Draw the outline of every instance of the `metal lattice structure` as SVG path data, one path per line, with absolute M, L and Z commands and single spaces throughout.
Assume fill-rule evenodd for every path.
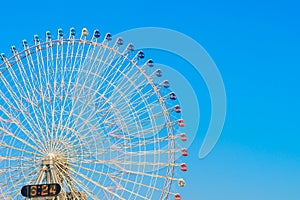
M 19 192 L 22 186 L 30 184 L 59 183 L 63 189 L 59 196 L 44 199 L 144 199 L 181 199 L 180 195 L 175 192 L 172 186 L 184 186 L 184 179 L 174 177 L 175 169 L 186 171 L 186 164 L 175 162 L 177 155 L 187 156 L 187 149 L 180 149 L 181 141 L 186 141 L 186 136 L 180 130 L 184 123 L 175 93 L 169 89 L 169 81 L 161 79 L 162 71 L 156 68 L 152 60 L 143 61 L 144 55 L 143 51 L 135 51 L 132 44 L 124 45 L 121 38 L 113 39 L 109 32 L 102 40 L 99 31 L 95 30 L 90 38 L 87 29 L 83 29 L 79 38 L 75 38 L 75 30 L 71 27 L 69 36 L 65 37 L 62 30 L 58 29 L 58 36 L 54 39 L 50 32 L 46 32 L 46 40 L 42 42 L 36 34 L 34 38 L 34 45 L 30 46 L 23 40 L 23 50 L 19 51 L 13 46 L 11 50 L 13 55 L 8 58 L 1 54 L 0 77 L 0 199 L 24 199 Z

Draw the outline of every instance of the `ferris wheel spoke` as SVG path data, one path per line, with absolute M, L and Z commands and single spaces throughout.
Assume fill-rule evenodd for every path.
M 87 171 L 89 171 L 95 173 L 99 173 L 101 175 L 107 176 L 111 178 L 116 179 L 123 181 L 128 182 L 145 187 L 161 191 L 161 189 L 160 188 L 152 187 L 148 185 L 137 182 L 132 181 L 132 180 L 121 178 L 120 176 L 116 176 L 97 171 L 93 171 L 88 168 L 82 167 L 78 167 L 81 168 Z M 130 171 L 125 169 L 118 164 L 116 164 L 120 169 L 121 171 L 119 172 L 124 173 L 128 173 L 137 175 L 142 176 L 146 176 L 158 178 L 163 179 L 167 178 L 165 176 L 161 176 L 153 174 L 149 174 L 141 172 L 135 171 Z M 75 166 L 77 167 L 79 166 Z
M 69 135 L 68 140 L 69 140 L 68 142 L 73 145 L 74 149 L 80 148 L 80 147 L 88 145 L 91 143 L 95 143 L 99 145 L 101 145 L 108 141 L 104 138 L 100 136 L 97 136 L 90 134 L 81 135 L 80 132 L 79 132 L 75 130 L 70 130 L 73 134 L 71 135 Z M 90 126 L 92 127 L 87 127 L 87 129 L 86 131 L 94 132 L 97 131 L 95 127 L 96 126 Z M 71 139 L 75 137 L 77 137 L 80 141 L 80 143 L 76 144 L 74 144 L 75 141 L 72 142 Z M 63 141 L 68 139 L 64 137 L 58 138 Z M 83 132 L 85 132 L 85 130 L 80 131 Z M 67 127 L 66 129 L 69 130 Z M 57 148 L 59 147 L 57 146 L 56 146 Z
M 74 50 L 74 36 L 71 36 L 70 34 L 69 41 L 67 44 L 67 48 L 66 46 L 67 51 L 62 73 L 63 73 L 61 83 L 62 88 L 64 88 L 66 84 L 66 86 L 65 91 L 66 95 L 70 90 L 70 84 L 74 73 L 74 69 L 75 65 L 71 63 L 73 62 L 72 61 Z M 67 103 L 67 96 L 63 99 L 63 102 L 60 111 L 58 126 L 62 125 L 62 121 L 63 113 L 64 113 L 66 109 L 65 110 L 66 106 L 70 103 Z M 71 68 L 71 72 L 68 76 L 64 75 L 68 73 L 67 67 L 69 64 Z M 61 92 L 61 96 L 63 96 L 64 95 L 62 91 Z M 57 128 L 56 133 L 58 130 Z
M 20 152 L 29 154 L 33 156 L 39 156 L 41 155 L 35 152 L 29 151 L 24 149 L 9 145 L 4 142 L 2 142 L 1 144 L 0 142 L 0 146 L 13 150 Z
M 154 187 L 150 185 L 144 184 L 140 182 L 136 182 L 131 180 L 122 178 L 118 176 L 111 176 L 112 178 L 117 179 L 124 182 L 133 184 L 137 186 L 147 188 L 149 191 L 149 189 L 159 191 L 160 191 L 161 193 L 162 189 L 155 187 Z M 143 196 L 142 198 L 146 199 L 150 199 L 151 198 L 147 198 Z M 140 195 L 135 195 L 140 197 L 142 196 Z
M 111 66 L 111 65 L 115 58 L 113 58 L 117 55 L 115 51 L 113 54 L 113 57 L 111 58 L 109 59 L 109 56 L 111 53 L 110 51 L 109 54 L 106 58 L 106 60 L 102 61 L 103 57 L 102 56 L 99 62 L 100 65 L 96 66 L 96 70 L 95 72 L 91 71 L 92 67 L 88 68 L 89 69 L 84 69 L 80 68 L 79 71 L 85 72 L 85 70 L 87 74 L 86 78 L 89 78 L 89 75 L 105 74 L 107 73 L 109 74 L 111 70 L 110 69 L 109 67 L 104 67 L 104 65 L 106 65 Z M 112 67 L 113 69 L 117 64 L 121 64 L 118 62 L 124 62 L 125 60 L 124 58 L 122 61 L 121 57 L 118 57 L 115 63 Z M 104 81 L 107 81 L 104 79 L 103 78 L 102 83 L 100 80 L 98 88 L 101 88 L 103 85 Z M 93 76 L 93 80 L 92 78 L 91 82 L 94 83 L 97 76 Z M 105 63 L 107 62 L 107 59 L 111 60 L 110 61 L 109 63 Z M 79 81 L 79 78 L 76 80 Z M 105 50 L 108 48 L 104 48 Z M 104 51 L 103 56 L 105 53 Z M 108 76 L 107 74 L 106 77 Z M 83 85 L 85 85 L 84 83 Z
M 94 199 L 99 199 L 86 185 L 87 184 L 84 184 L 81 180 L 74 178 L 76 176 L 71 176 L 72 174 L 70 174 L 69 179 L 70 177 L 70 182 L 68 183 L 73 185 L 69 187 L 73 187 L 75 183 L 76 186 L 77 184 L 77 187 L 83 190 L 90 196 Z M 61 174 L 59 175 L 63 176 L 63 173 L 67 174 L 70 172 L 68 171 L 67 171 L 61 167 L 59 166 L 61 165 L 57 165 L 56 168 L 58 169 L 57 171 Z M 72 171 L 71 171 L 71 173 L 74 173 Z M 75 175 L 77 174 L 75 173 L 73 174 Z
M 77 116 L 76 112 L 71 114 L 73 115 L 71 116 L 75 117 L 75 121 L 73 123 L 71 127 L 68 127 L 71 122 L 68 121 L 66 126 L 64 126 L 64 130 L 68 130 L 66 131 L 68 132 L 59 139 L 65 139 L 71 136 L 71 134 L 74 134 L 78 136 L 80 134 L 82 135 L 81 137 L 83 138 L 87 136 L 91 131 L 88 131 L 83 132 L 84 127 L 85 128 L 88 124 L 90 124 L 91 117 L 85 118 L 86 115 L 85 114 L 83 110 L 82 109 L 78 115 Z M 95 126 L 93 129 L 94 131 L 96 126 L 94 125 Z M 85 133 L 83 134 L 82 133 L 82 132 Z M 89 111 L 88 114 L 90 113 Z M 93 120 L 95 120 L 94 118 Z M 80 128 L 77 128 L 78 127 Z
M 33 84 L 31 80 L 32 74 L 30 78 L 27 74 L 25 70 L 24 63 L 23 65 L 22 61 L 18 55 L 17 54 L 16 59 L 19 72 L 20 71 L 19 75 L 20 74 L 21 79 L 24 84 L 23 86 L 26 92 L 25 99 L 28 99 L 33 96 L 34 97 L 36 96 L 34 95 L 30 95 L 35 93 L 33 92 L 37 90 L 35 86 Z M 44 63 L 43 64 L 43 59 L 39 57 L 42 57 L 41 52 L 36 49 L 36 54 L 40 54 L 37 58 L 38 62 L 41 62 L 42 64 L 42 69 L 45 70 Z M 40 91 L 42 91 L 42 85 L 40 85 Z M 47 77 L 45 73 L 44 71 L 44 76 Z M 36 101 L 37 101 L 36 97 L 35 100 Z M 20 79 L 16 80 L 19 81 L 19 80 Z M 39 63 L 38 65 L 40 65 Z M 41 79 L 41 76 L 40 77 Z
M 141 96 L 141 97 L 144 101 L 143 96 Z M 151 113 L 150 109 L 149 112 Z M 135 118 L 134 117 L 134 119 L 135 119 Z
M 114 84 L 112 83 L 114 82 L 118 82 L 121 76 L 125 74 L 120 73 L 123 72 L 120 69 L 124 62 L 126 57 L 125 56 L 121 64 L 119 64 L 119 67 L 116 67 L 116 64 L 112 65 L 114 66 L 108 65 L 108 67 L 110 70 L 108 74 L 104 74 L 104 75 L 106 78 L 105 80 L 107 81 L 108 85 L 103 92 L 104 95 L 111 89 Z M 123 70 L 125 70 L 131 66 L 128 63 L 126 66 L 125 64 L 125 69 Z M 114 70 L 118 71 L 116 72 L 118 73 L 109 74 Z M 103 83 L 99 85 L 102 85 L 106 82 L 101 82 Z
M 9 186 L 10 187 L 5 190 L 10 190 L 14 188 L 16 188 L 21 189 L 17 187 L 15 187 L 21 184 L 23 184 L 24 180 L 33 180 L 36 176 L 36 169 L 37 171 L 39 167 L 38 165 L 34 166 L 22 167 L 19 165 L 20 166 L 15 166 L 13 171 L 9 170 L 11 169 L 5 169 L 8 170 L 4 173 L 9 174 L 4 180 L 0 180 L 7 183 L 10 183 L 9 182 L 8 180 L 14 180 L 9 184 L 7 186 L 7 187 Z M 27 174 L 26 176 L 18 177 L 16 176 L 21 173 L 22 174 L 27 173 L 25 172 L 29 170 L 30 170 Z M 13 173 L 15 174 L 12 174 Z
M 113 84 L 111 81 L 111 76 L 116 76 L 115 75 L 115 73 L 112 75 L 111 74 L 113 70 L 118 69 L 121 67 L 126 60 L 127 57 L 125 56 L 126 57 L 119 56 L 116 60 L 114 64 L 112 65 L 113 58 L 112 60 L 111 58 L 111 62 L 106 64 L 107 67 L 104 68 L 107 70 L 103 72 L 105 73 L 100 73 L 101 75 L 101 79 L 99 79 L 103 81 L 99 82 L 99 85 L 97 89 L 98 90 L 105 85 L 109 84 L 109 87 L 106 87 L 102 93 L 103 97 L 108 90 Z
M 139 171 L 136 171 L 128 170 L 118 165 L 115 165 L 119 167 L 122 172 L 123 173 L 132 174 L 140 176 L 144 176 L 153 178 L 164 179 L 179 180 L 178 178 L 168 177 L 157 174 L 152 174 Z
M 16 173 L 7 178 L 9 179 L 16 178 L 16 176 L 15 175 L 21 172 L 23 173 L 30 169 L 34 169 L 33 171 L 38 168 L 39 168 L 39 165 L 32 165 L 32 161 L 25 162 L 19 163 L 14 163 L 17 161 L 14 161 L 9 164 L 12 166 L 3 167 L 3 169 L 1 169 L 1 175 L 5 174 L 8 175 L 6 174 Z M 21 159 L 20 157 L 19 159 Z M 5 164 L 7 164 L 6 162 Z M 34 173 L 36 173 L 35 171 Z
M 23 126 L 20 120 L 16 119 L 12 117 L 10 118 L 12 119 L 5 121 L 8 122 L 9 122 L 15 125 L 16 125 L 16 127 L 24 133 L 26 137 L 34 143 L 40 145 L 40 147 L 44 147 L 44 145 L 39 138 L 35 131 L 30 131 Z M 1 106 L 0 107 L 0 111 L 1 111 L 8 116 L 10 116 L 9 112 Z M 4 120 L 3 117 L 0 121 L 2 121 Z M 34 134 L 30 133 L 33 132 Z M 4 125 L 3 128 L 4 130 Z
M 99 164 L 104 165 L 102 164 L 112 165 L 116 165 L 123 166 L 121 165 L 128 166 L 156 166 L 160 167 L 173 166 L 180 166 L 180 164 L 172 163 L 154 162 L 145 162 L 131 161 L 133 160 L 128 161 L 122 160 L 118 160 L 118 158 L 113 158 L 115 159 L 107 160 L 102 160 L 104 161 L 99 160 L 93 161 L 95 160 L 88 160 L 86 159 L 85 161 L 81 160 L 83 162 L 89 164 Z
M 54 65 L 53 84 L 53 95 L 52 99 L 51 116 L 51 133 L 52 139 L 57 139 L 57 134 L 58 134 L 57 130 L 55 126 L 55 121 L 56 115 L 55 113 L 56 109 L 56 105 L 59 105 L 59 101 L 60 85 L 63 78 L 62 76 L 64 65 L 64 46 L 63 35 L 60 34 L 61 29 L 59 29 L 58 32 L 58 34 L 56 42 L 57 43 L 56 48 Z
M 28 96 L 29 102 L 32 108 L 33 113 L 35 118 L 38 119 L 39 119 L 38 114 L 38 113 L 42 115 L 40 116 L 43 116 L 43 114 L 41 111 L 41 109 L 38 109 L 40 106 L 38 102 L 38 100 L 36 96 L 33 92 L 37 89 L 35 88 L 40 88 L 40 91 L 42 91 L 43 86 L 42 82 L 41 69 L 40 63 L 34 61 L 32 57 L 32 53 L 34 52 L 30 52 L 30 49 L 27 49 L 27 54 L 26 58 L 28 66 L 28 70 L 30 75 L 31 80 L 35 80 L 31 82 L 34 84 L 31 87 L 33 96 Z M 41 126 L 39 120 L 37 120 L 36 122 L 39 128 L 41 128 Z M 27 91 L 29 91 L 28 88 Z M 25 86 L 26 88 L 26 83 Z
M 2 98 L 9 109 L 9 110 L 3 106 L 1 104 L 0 108 L 3 113 L 7 116 L 12 116 L 14 115 L 20 117 L 19 114 L 22 114 L 23 116 L 27 121 L 28 122 L 32 122 L 29 120 L 34 120 L 30 117 L 27 117 L 27 115 L 23 110 L 21 107 L 16 107 L 10 102 L 5 98 Z M 1 92 L 0 91 L 0 96 L 3 97 L 3 93 Z M 16 113 L 18 114 L 13 114 Z
M 99 71 L 97 71 L 99 75 L 100 74 L 105 75 L 105 77 L 108 77 L 111 72 L 112 69 L 119 65 L 121 66 L 125 61 L 125 57 L 119 56 L 117 53 L 117 51 L 109 51 L 108 55 L 104 58 L 104 57 L 106 50 L 112 50 L 107 47 L 102 46 L 102 49 L 104 49 L 104 52 L 103 52 L 101 57 L 99 61 L 98 60 L 99 64 L 97 67 Z M 103 81 L 98 84 L 101 86 L 103 85 Z M 109 67 L 104 67 L 106 66 L 111 66 Z
M 147 118 L 144 118 L 139 120 L 138 123 L 139 125 L 144 126 L 148 126 L 155 122 L 157 122 L 157 119 L 156 121 L 155 116 Z M 144 132 L 145 133 L 150 130 L 150 131 L 153 130 L 153 131 L 156 130 L 161 130 L 161 126 L 162 128 L 164 125 L 162 126 L 159 123 L 158 125 L 151 127 L 148 129 L 145 129 L 141 132 L 142 131 L 137 131 L 136 133 L 142 133 Z M 134 128 L 132 127 L 132 123 L 135 123 L 130 120 L 129 120 L 126 122 L 130 125 L 129 130 L 133 130 L 134 131 Z M 132 132 L 131 131 L 131 135 L 134 135 L 135 134 L 135 132 Z
M 125 182 L 126 183 L 131 183 L 135 185 L 136 185 L 150 189 L 156 190 L 158 191 L 162 191 L 161 189 L 154 187 L 141 183 L 133 181 L 129 179 L 125 179 L 120 177 L 121 176 L 116 176 L 108 174 L 101 172 L 96 171 L 92 171 L 88 168 L 82 167 L 79 168 L 83 168 L 85 170 L 90 171 L 94 173 L 98 173 L 102 175 L 107 176 L 112 179 L 113 179 Z M 137 193 L 135 193 L 126 189 L 127 188 L 123 187 L 121 189 L 129 193 L 142 198 L 145 199 L 149 199 Z M 140 173 L 136 173 L 134 174 L 145 176 L 143 175 L 148 175 L 149 177 L 149 174 Z M 164 176 L 155 176 L 163 179 L 167 178 Z M 129 171 L 125 170 L 121 172 L 124 173 L 129 173 Z M 152 175 L 151 177 L 153 177 Z
M 157 154 L 160 155 L 172 153 L 178 153 L 182 151 L 178 149 L 165 149 L 167 150 L 162 150 L 146 151 L 133 152 L 129 152 L 127 153 L 131 156 L 140 156 L 155 155 Z
M 118 82 L 118 85 L 120 85 L 119 90 L 120 91 L 124 91 L 122 92 L 128 95 L 125 95 L 129 97 L 133 94 L 137 95 L 137 91 L 139 95 L 143 96 L 146 94 L 142 94 L 141 91 L 140 85 L 143 85 L 143 83 L 139 83 L 137 80 L 142 76 L 139 74 L 134 74 L 133 76 L 129 76 L 128 74 L 130 71 L 126 73 L 127 72 L 121 71 L 119 71 L 121 78 Z M 134 69 L 134 66 L 131 66 L 131 70 Z M 131 77 L 134 77 L 134 79 L 129 78 Z M 134 103 L 134 102 L 135 101 L 131 102 Z
M 68 55 L 68 49 L 70 42 L 68 42 L 66 57 L 64 67 L 64 69 L 61 69 L 61 71 L 63 74 L 61 75 L 62 79 L 63 80 L 61 80 L 63 84 L 64 80 L 64 74 L 66 67 L 66 63 L 69 56 Z M 66 101 L 66 98 L 64 98 L 62 107 L 61 108 L 60 116 L 58 124 L 61 125 L 62 120 L 62 116 L 64 109 Z M 57 140 L 58 136 L 58 128 L 56 131 L 55 137 Z M 85 62 L 87 61 L 86 60 L 88 59 L 86 59 L 84 60 L 82 65 L 89 64 Z M 90 51 L 90 45 L 89 45 L 87 53 L 88 52 Z M 70 85 L 68 83 L 68 89 Z M 55 64 L 58 65 L 58 64 L 59 63 Z M 63 66 L 62 63 L 61 66 Z
M 7 134 L 9 136 L 10 136 L 15 139 L 29 147 L 37 152 L 41 151 L 39 150 L 41 149 L 36 148 L 36 147 L 29 143 L 25 140 L 19 137 L 13 133 L 1 127 L 0 126 L 0 130 Z
M 113 195 L 114 196 L 119 198 L 120 199 L 125 200 L 125 198 L 123 198 L 116 193 L 115 193 L 107 188 L 107 187 L 104 186 L 90 178 L 79 172 L 74 170 L 71 168 L 68 169 L 71 171 L 72 171 L 86 180 L 91 183 L 103 190 Z
M 131 139 L 136 138 L 141 138 L 139 139 L 143 140 L 142 136 L 145 137 L 145 135 L 150 135 L 147 133 L 153 133 L 152 136 L 152 138 L 155 137 L 161 133 L 157 133 L 160 131 L 166 128 L 166 125 L 164 124 L 160 124 L 162 125 L 150 126 L 140 131 L 130 127 L 132 129 L 129 129 L 130 135 L 130 137 Z M 142 123 L 141 123 L 141 125 L 146 125 Z M 149 137 L 146 137 L 146 139 L 149 139 Z
M 47 39 L 46 48 L 46 54 L 47 72 L 47 80 L 45 94 L 44 93 L 46 101 L 47 101 L 47 97 L 50 104 L 49 106 L 50 108 L 50 112 L 52 115 L 53 104 L 50 103 L 51 99 L 51 93 L 49 88 L 51 84 L 50 85 L 50 81 L 54 75 L 54 72 L 51 71 L 55 68 L 54 58 L 55 58 L 53 51 L 53 45 L 51 33 L 48 30 L 46 33 L 46 41 Z M 47 132 L 49 130 L 49 135 L 50 139 L 53 140 L 53 131 L 50 131 L 49 129 L 51 129 L 52 130 L 52 127 L 50 123 L 52 122 L 46 122 L 46 130 Z M 44 109 L 45 114 L 46 113 L 46 109 Z
M 89 133 L 97 131 L 96 127 L 89 124 L 85 124 L 78 129 L 80 130 L 76 130 L 76 127 L 66 128 L 64 128 L 64 130 L 68 130 L 69 133 L 71 133 L 67 135 L 69 136 L 63 135 L 59 136 L 58 139 L 63 141 L 65 140 L 69 140 L 73 138 L 77 138 L 81 141 L 88 141 L 88 138 L 91 137 L 90 141 L 94 141 L 95 142 L 102 138 L 98 136 L 98 139 L 96 139 L 94 135 Z M 80 129 L 84 126 L 87 127 L 84 129 Z M 72 143 L 71 140 L 70 142 Z M 87 142 L 86 144 L 88 144 Z
M 6 178 L 8 179 L 12 179 L 14 180 L 13 184 L 17 184 L 27 178 L 31 177 L 32 175 L 36 175 L 36 171 L 39 167 L 38 165 L 32 166 L 27 166 L 27 167 L 20 164 L 9 168 L 6 168 L 4 173 L 9 174 L 11 174 L 11 175 Z M 21 172 L 21 173 L 25 174 L 24 173 L 29 170 L 31 170 L 32 171 L 28 173 L 26 177 L 24 177 L 24 176 L 20 178 L 20 176 L 18 179 L 16 175 Z M 8 180 L 3 180 L 6 181 Z M 13 174 L 11 173 L 15 173 Z
M 109 177 L 111 179 L 119 179 L 117 180 L 127 182 L 135 184 L 149 188 L 149 186 L 147 186 L 147 185 L 135 182 L 128 179 L 124 179 L 116 176 L 113 176 L 109 174 L 98 171 L 91 170 L 88 168 L 80 166 L 79 168 L 83 169 L 87 171 L 89 171 L 93 173 L 97 173 L 101 175 Z M 129 193 L 132 195 L 134 195 L 144 199 L 149 199 L 139 194 L 129 190 L 124 187 L 119 188 Z M 158 188 L 155 189 L 159 190 Z
M 2 160 L 3 161 L 19 161 L 21 160 L 26 162 L 27 161 L 32 161 L 32 159 L 25 156 L 19 157 L 21 156 L 14 156 L 8 155 L 10 156 L 7 156 L 3 157 L 5 156 L 0 156 L 0 164 Z
M 41 104 L 41 106 L 39 102 L 39 109 L 42 120 L 45 125 L 45 132 L 47 133 L 49 128 L 49 126 L 47 120 L 47 107 L 45 101 L 45 95 L 47 91 L 47 85 L 49 85 L 50 79 L 49 81 L 49 76 L 47 76 L 46 71 L 46 67 L 44 63 L 48 61 L 44 61 L 44 59 L 42 51 L 41 51 L 39 39 L 35 41 L 37 46 L 35 56 L 36 54 L 37 65 L 40 82 L 38 89 L 36 89 L 40 99 Z M 42 134 L 46 137 L 43 137 L 44 141 L 49 141 L 50 136 L 49 135 L 49 134 Z

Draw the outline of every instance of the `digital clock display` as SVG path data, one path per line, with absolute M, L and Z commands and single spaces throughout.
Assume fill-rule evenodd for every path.
M 55 196 L 59 194 L 61 190 L 61 188 L 59 184 L 42 184 L 38 185 L 27 185 L 21 188 L 21 194 L 25 197 L 31 198 L 36 197 L 40 197 Z

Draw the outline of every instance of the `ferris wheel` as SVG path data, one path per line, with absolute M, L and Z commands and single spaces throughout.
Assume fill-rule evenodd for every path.
M 26 40 L 22 41 L 23 49 L 18 52 L 15 46 L 11 46 L 12 56 L 8 57 L 1 53 L 0 76 L 0 199 L 27 199 L 72 200 L 121 199 L 125 200 L 138 199 L 171 199 L 180 200 L 181 196 L 176 189 L 184 186 L 185 182 L 180 176 L 180 172 L 187 171 L 187 165 L 183 162 L 177 163 L 178 156 L 187 156 L 187 149 L 181 147 L 188 137 L 181 131 L 185 121 L 181 118 L 181 109 L 176 94 L 170 90 L 170 82 L 163 79 L 162 72 L 151 59 L 145 60 L 144 52 L 135 50 L 133 44 L 125 45 L 121 38 L 113 38 L 110 32 L 101 37 L 97 29 L 91 35 L 85 27 L 76 39 L 76 31 L 72 27 L 66 36 L 60 28 L 55 39 L 48 30 L 44 42 L 35 34 L 34 43 L 31 47 Z

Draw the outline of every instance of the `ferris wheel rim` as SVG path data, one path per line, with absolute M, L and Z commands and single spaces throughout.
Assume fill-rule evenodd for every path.
M 92 40 L 72 39 L 58 39 L 56 40 L 52 40 L 33 45 L 19 52 L 15 53 L 10 58 L 6 59 L 0 64 L 0 68 L 6 65 L 6 68 L 0 72 L 0 77 L 4 74 L 6 70 L 13 66 L 27 57 L 37 53 L 41 51 L 45 51 L 47 49 L 51 49 L 55 47 L 62 46 L 69 43 L 86 44 L 104 48 L 110 51 L 114 51 L 116 53 L 121 57 L 125 58 L 133 66 L 145 77 L 147 81 L 151 86 L 159 100 L 159 103 L 163 110 L 167 110 L 166 102 L 160 100 L 162 97 L 162 95 L 157 87 L 151 78 L 143 70 L 141 66 L 140 66 L 133 60 L 119 51 L 107 45 L 103 45 L 103 43 L 93 42 Z M 170 177 L 174 177 L 175 162 L 174 158 L 172 163 L 170 163 L 170 156 L 176 153 L 170 151 L 169 154 L 169 158 L 167 171 L 165 176 L 167 181 L 171 181 L 169 183 L 165 181 L 164 184 L 164 188 L 167 187 L 168 189 L 161 193 L 161 198 L 165 198 L 167 199 L 170 192 L 173 179 L 169 177 L 168 173 L 170 173 Z M 175 138 L 174 130 L 166 125 L 166 127 L 169 137 Z M 165 121 L 170 121 L 169 117 L 170 117 L 168 112 L 163 112 Z M 173 149 L 174 144 L 175 140 L 169 140 L 168 143 L 169 149 L 171 144 L 171 149 Z M 18 57 L 23 54 L 26 54 L 22 58 Z M 44 44 L 45 48 L 38 48 L 43 46 Z M 14 58 L 17 61 L 12 62 Z M 35 49 L 34 52 L 30 50 Z M 168 187 L 166 186 L 171 185 Z

